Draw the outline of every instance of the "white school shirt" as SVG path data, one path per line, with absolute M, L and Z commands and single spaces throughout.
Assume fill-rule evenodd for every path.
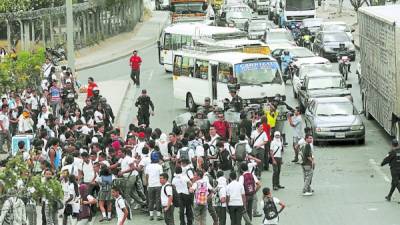
M 228 206 L 244 206 L 242 196 L 243 195 L 245 194 L 244 185 L 241 183 L 235 180 L 228 184 L 227 189 L 227 196 L 229 196 L 229 201 Z
M 172 184 L 175 185 L 178 194 L 184 193 L 183 194 L 189 195 L 188 182 L 190 182 L 189 178 L 184 174 L 182 173 L 183 174 L 179 174 L 175 175 L 172 181 Z
M 266 225 L 274 225 L 278 224 L 279 220 L 279 216 L 271 220 L 267 220 L 264 216 L 263 224 Z M 278 198 L 274 197 L 272 197 L 275 204 L 277 208 L 277 210 L 279 210 L 278 207 L 279 203 L 280 205 L 280 200 Z M 260 205 L 263 209 L 264 207 L 264 200 L 261 200 L 260 203 Z
M 119 162 L 121 166 L 121 171 L 125 171 L 129 169 L 130 168 L 130 164 L 134 163 L 134 159 L 131 157 L 127 155 L 125 157 L 119 160 Z M 129 177 L 129 176 L 131 173 L 132 172 L 127 172 L 123 174 L 123 177 Z
M 160 175 L 163 171 L 162 167 L 160 164 L 156 163 L 151 163 L 146 167 L 145 174 L 148 175 L 148 187 L 159 187 L 161 186 L 160 179 Z
M 161 200 L 161 204 L 163 207 L 167 206 L 168 202 L 168 196 L 172 196 L 173 194 L 172 186 L 171 186 L 169 182 L 166 183 L 162 186 L 160 196 Z
M 261 132 L 263 132 L 260 136 L 260 133 L 256 130 L 254 130 L 251 135 L 251 139 L 254 141 L 255 139 L 254 146 L 257 146 L 262 145 L 259 147 L 264 148 L 264 147 L 265 146 L 260 144 L 263 143 L 269 140 L 268 139 L 268 138 L 265 132 L 263 131 Z
M 121 194 L 115 201 L 115 206 L 116 210 L 117 218 L 118 223 L 116 224 L 120 224 L 120 223 L 122 220 L 124 216 L 124 212 L 123 209 L 126 208 L 125 201 L 122 197 Z

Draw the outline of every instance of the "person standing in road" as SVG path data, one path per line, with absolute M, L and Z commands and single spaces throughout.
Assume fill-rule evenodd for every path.
M 256 176 L 249 171 L 248 164 L 245 162 L 240 165 L 241 171 L 243 172 L 241 176 L 239 177 L 238 182 L 244 187 L 245 193 L 245 198 L 244 207 L 248 215 L 250 222 L 252 219 L 252 215 L 253 210 L 252 208 L 256 193 L 260 188 L 261 187 L 261 183 Z
M 154 105 L 150 98 L 147 94 L 147 92 L 144 88 L 141 93 L 141 96 L 139 96 L 135 104 L 136 107 L 138 107 L 138 115 L 137 113 L 138 124 L 139 126 L 145 124 L 147 128 L 148 127 L 149 127 L 150 122 L 149 117 L 150 119 L 150 114 L 154 116 Z M 151 113 L 150 110 L 150 106 L 151 108 Z
M 133 54 L 130 59 L 131 73 L 131 79 L 132 79 L 134 84 L 138 87 L 140 86 L 140 68 L 142 61 L 141 56 L 140 58 L 137 54 L 137 50 L 135 50 L 134 49 Z
M 180 167 L 176 167 L 175 174 L 174 178 L 172 180 L 172 184 L 175 185 L 178 195 L 179 193 L 180 205 L 179 213 L 180 217 L 180 225 L 193 225 L 193 212 L 192 208 L 193 200 L 190 195 L 189 192 L 189 188 L 187 187 L 191 186 L 191 182 L 187 175 L 182 173 L 182 168 Z M 186 216 L 186 222 L 185 219 L 185 214 Z
M 299 107 L 296 107 L 293 117 L 291 113 L 288 114 L 288 121 L 290 126 L 293 127 L 294 134 L 293 135 L 293 148 L 295 153 L 295 157 L 293 161 L 292 159 L 292 162 L 298 162 L 299 149 L 298 143 L 303 136 L 302 121 L 302 119 L 300 109 Z
M 313 148 L 312 141 L 313 143 L 313 138 L 311 134 L 307 134 L 305 138 L 307 144 L 305 146 L 302 153 L 303 159 L 302 165 L 304 178 L 304 182 L 303 195 L 305 196 L 309 196 L 313 194 L 313 189 L 312 191 L 311 185 L 315 163 L 313 155 Z
M 265 187 L 267 188 L 263 188 L 263 199 L 262 204 L 261 202 L 264 211 L 265 217 L 263 221 L 263 224 L 272 225 L 278 225 L 279 219 L 279 215 L 283 210 L 285 208 L 285 204 L 277 198 L 272 196 L 270 189 L 271 188 Z M 276 205 L 280 205 L 280 209 L 278 210 Z
M 115 204 L 117 219 L 117 225 L 124 225 L 128 217 L 129 212 L 127 211 L 129 210 L 125 203 L 126 202 L 121 195 L 121 192 L 119 188 L 115 186 L 113 187 L 112 188 L 112 195 L 115 199 Z
M 173 190 L 172 185 L 168 182 L 168 178 L 169 178 L 167 173 L 162 173 L 160 176 L 160 182 L 162 186 L 161 189 L 161 203 L 163 210 L 165 217 L 164 215 L 165 224 L 168 225 L 174 225 L 174 211 L 173 198 L 176 196 L 173 196 Z
M 387 201 L 391 201 L 391 199 L 392 195 L 396 188 L 400 192 L 400 149 L 399 142 L 395 139 L 393 140 L 392 141 L 392 149 L 389 153 L 383 160 L 381 164 L 381 166 L 383 166 L 387 164 L 389 164 L 392 178 L 391 187 L 389 193 L 385 198 Z
M 93 88 L 98 87 L 96 83 L 94 81 L 93 77 L 89 77 L 88 80 L 87 96 L 87 99 L 89 99 L 94 96 L 93 92 Z
M 245 212 L 244 205 L 246 201 L 246 199 L 244 185 L 237 181 L 237 176 L 236 172 L 231 172 L 230 175 L 230 179 L 232 181 L 228 184 L 227 189 L 227 198 L 226 200 L 230 216 L 231 221 L 231 225 L 241 225 L 242 215 L 243 217 L 243 212 Z
M 280 185 L 280 176 L 282 161 L 282 155 L 283 145 L 280 133 L 279 131 L 275 131 L 273 140 L 272 141 L 270 145 L 270 154 L 269 152 L 272 161 L 273 169 L 273 178 L 272 176 L 273 188 L 275 190 L 282 189 L 285 187 Z

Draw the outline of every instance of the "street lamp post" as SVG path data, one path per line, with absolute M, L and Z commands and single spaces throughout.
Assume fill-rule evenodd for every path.
M 75 73 L 75 63 L 74 44 L 74 33 L 73 14 L 73 7 L 72 0 L 66 0 L 66 19 L 67 27 L 66 32 L 67 30 L 67 49 L 68 67 L 71 68 L 72 73 Z

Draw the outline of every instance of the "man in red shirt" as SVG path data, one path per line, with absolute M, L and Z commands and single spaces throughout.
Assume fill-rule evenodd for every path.
M 87 96 L 87 99 L 91 98 L 93 95 L 93 89 L 94 87 L 98 87 L 96 83 L 94 81 L 93 77 L 89 77 L 88 80 Z
M 218 120 L 214 121 L 213 125 L 215 128 L 218 135 L 222 137 L 225 141 L 231 141 L 229 140 L 231 137 L 231 130 L 230 126 L 228 122 L 224 120 L 224 114 L 220 113 L 219 115 L 218 113 Z
M 137 56 L 137 51 L 135 50 L 134 49 L 133 54 L 130 59 L 131 73 L 131 78 L 136 86 L 140 86 L 140 66 L 142 62 L 142 61 L 141 57 Z

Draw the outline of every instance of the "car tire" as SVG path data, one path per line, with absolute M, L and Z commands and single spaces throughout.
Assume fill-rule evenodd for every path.
M 195 103 L 193 98 L 191 94 L 189 93 L 188 92 L 186 99 L 186 105 L 187 107 L 190 112 L 196 112 L 197 106 Z
M 364 145 L 365 143 L 365 137 L 361 139 L 356 142 L 360 145 Z
M 363 105 L 364 111 L 364 116 L 365 116 L 367 120 L 371 120 L 372 118 L 371 114 L 368 112 L 368 108 L 367 101 L 363 93 L 362 98 Z
M 271 21 L 273 20 L 272 14 L 268 12 L 268 20 Z

